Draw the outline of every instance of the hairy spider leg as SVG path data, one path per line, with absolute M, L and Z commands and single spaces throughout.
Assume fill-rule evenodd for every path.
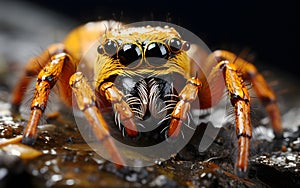
M 246 61 L 227 51 L 220 50 L 214 52 L 207 57 L 207 67 L 210 73 L 208 77 L 207 82 L 203 84 L 203 90 L 205 90 L 206 86 L 213 86 L 211 93 L 219 98 L 222 89 L 223 90 L 222 84 L 225 83 L 232 105 L 234 108 L 236 127 L 236 133 L 238 140 L 238 154 L 236 163 L 236 174 L 240 177 L 245 177 L 248 169 L 248 164 L 250 144 L 250 140 L 252 136 L 252 132 L 250 116 L 250 98 L 249 93 L 244 84 L 244 80 L 249 80 L 253 85 L 254 90 L 266 109 L 272 122 L 273 130 L 277 138 L 278 137 L 282 137 L 282 127 L 280 117 L 279 109 L 276 102 L 276 98 L 274 93 L 268 85 L 261 74 L 258 73 L 254 65 Z M 211 105 L 215 104 L 217 100 L 211 102 Z M 209 106 L 209 105 L 210 104 L 203 104 Z M 223 81 L 220 80 L 221 77 Z
M 244 79 L 248 80 L 252 83 L 254 91 L 261 102 L 264 106 L 267 112 L 271 122 L 275 136 L 275 138 L 282 138 L 283 136 L 283 131 L 280 112 L 277 102 L 276 96 L 272 89 L 269 86 L 262 75 L 259 73 L 254 65 L 238 57 L 234 54 L 230 52 L 221 50 L 219 50 L 214 52 L 214 55 L 219 59 L 227 60 L 234 63 Z
M 167 135 L 169 137 L 177 137 L 180 131 L 183 122 L 186 120 L 188 112 L 190 111 L 190 107 L 192 102 L 195 101 L 198 96 L 198 91 L 202 84 L 198 78 L 192 77 L 187 82 L 185 86 L 182 90 L 179 95 L 180 100 L 176 105 L 171 115 L 171 121 L 169 127 L 169 129 Z
M 60 76 L 62 72 L 65 63 L 71 61 L 70 56 L 63 52 L 53 55 L 48 62 L 39 73 L 37 79 L 37 83 L 36 81 L 34 96 L 30 108 L 31 111 L 29 120 L 23 134 L 23 138 L 22 142 L 26 144 L 31 145 L 35 142 L 37 135 L 37 126 L 39 122 L 41 116 L 46 108 L 49 95 L 50 91 L 56 83 Z
M 46 65 L 49 61 L 50 57 L 56 54 L 64 52 L 64 48 L 62 44 L 53 44 L 46 49 L 48 50 L 43 51 L 40 55 L 30 59 L 26 65 L 22 74 L 16 85 L 15 89 L 13 90 L 11 102 L 12 104 L 12 109 L 14 113 L 18 112 L 20 106 L 23 99 L 25 93 L 33 77 L 37 76 L 39 73 Z
M 108 27 L 111 28 L 118 27 L 123 24 L 113 21 L 102 21 L 98 22 L 92 22 L 78 27 L 71 31 L 66 37 L 62 43 L 52 44 L 44 51 L 39 55 L 35 57 L 30 59 L 26 65 L 22 74 L 13 92 L 11 101 L 12 105 L 12 112 L 17 113 L 24 97 L 24 95 L 33 77 L 37 76 L 39 73 L 46 65 L 49 61 L 50 58 L 56 54 L 64 52 L 70 54 L 73 60 L 73 64 L 69 63 L 68 67 L 64 67 L 64 73 L 60 77 L 61 82 L 58 82 L 59 88 L 61 88 L 59 95 L 64 103 L 70 106 L 72 105 L 72 101 L 70 97 L 71 90 L 68 83 L 70 76 L 75 73 L 79 61 L 83 55 L 90 47 L 93 43 L 99 39 L 106 31 Z
M 71 76 L 69 83 L 72 88 L 76 98 L 77 104 L 79 108 L 84 114 L 89 123 L 92 128 L 96 138 L 104 144 L 105 148 L 112 158 L 113 162 L 119 167 L 125 166 L 125 163 L 118 150 L 112 138 L 109 133 L 108 125 L 105 120 L 98 108 L 96 106 L 96 97 L 94 92 L 91 88 L 86 79 L 81 72 L 77 72 Z
M 123 98 L 124 94 L 116 87 L 114 85 L 112 82 L 106 82 L 101 85 L 99 90 L 103 97 L 104 95 L 106 99 L 106 100 L 111 103 L 115 112 L 115 113 L 119 114 L 120 118 L 120 120 L 124 126 L 126 132 L 129 136 L 134 137 L 138 136 L 138 131 L 134 121 L 134 114 L 131 109 L 130 107 Z
M 216 66 L 215 71 L 222 71 L 223 75 L 230 99 L 231 103 L 234 108 L 235 119 L 236 127 L 236 133 L 238 141 L 238 154 L 237 159 L 235 164 L 235 168 L 236 174 L 240 177 L 246 177 L 248 170 L 248 165 L 250 145 L 250 140 L 252 136 L 252 132 L 250 116 L 250 98 L 248 90 L 244 84 L 242 78 L 240 77 L 235 65 L 227 60 L 223 60 Z M 214 71 L 211 73 L 214 74 Z

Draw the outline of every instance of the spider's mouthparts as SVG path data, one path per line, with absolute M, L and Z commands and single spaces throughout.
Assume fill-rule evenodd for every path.
M 127 102 L 133 111 L 136 118 L 137 124 L 142 126 L 144 130 L 148 128 L 152 129 L 158 126 L 164 122 L 170 119 L 170 114 L 175 106 L 178 100 L 177 93 L 174 93 L 174 88 L 172 84 L 165 80 L 158 78 L 153 77 L 149 78 L 145 78 L 140 80 L 136 82 L 129 88 L 125 88 L 127 94 L 125 97 Z

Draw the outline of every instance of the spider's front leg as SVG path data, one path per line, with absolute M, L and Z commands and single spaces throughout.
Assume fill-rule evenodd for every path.
M 120 90 L 116 88 L 112 82 L 106 82 L 101 85 L 99 89 L 102 95 L 105 96 L 106 100 L 110 102 L 113 106 L 113 108 L 116 114 L 119 114 L 120 121 L 121 121 L 125 128 L 126 133 L 131 137 L 135 137 L 138 135 L 138 131 L 134 121 L 134 114 L 129 106 L 124 99 L 123 100 L 124 95 Z
M 37 76 L 42 69 L 46 66 L 52 56 L 54 56 L 57 54 L 65 52 L 64 45 L 62 44 L 54 44 L 50 46 L 47 49 L 39 55 L 29 60 L 25 67 L 23 72 L 13 92 L 11 101 L 12 105 L 12 108 L 13 112 L 17 113 L 18 111 L 24 96 L 24 94 L 26 90 L 30 83 L 31 79 L 35 76 Z
M 217 73 L 220 69 L 222 71 L 225 82 L 231 102 L 231 103 L 234 108 L 235 119 L 236 127 L 236 133 L 238 140 L 238 153 L 237 160 L 235 164 L 235 168 L 236 174 L 240 177 L 246 177 L 248 169 L 248 164 L 250 145 L 250 141 L 252 136 L 252 132 L 250 116 L 250 98 L 249 93 L 243 82 L 243 81 L 239 74 L 235 65 L 226 60 L 223 60 L 218 63 L 214 70 L 211 74 Z
M 182 123 L 186 120 L 188 112 L 190 111 L 190 103 L 194 101 L 197 98 L 199 89 L 202 85 L 199 79 L 194 77 L 191 77 L 187 82 L 187 83 L 180 93 L 179 96 L 180 100 L 176 105 L 171 115 L 171 121 L 169 127 L 169 129 L 167 135 L 169 137 L 177 137 L 181 129 Z
M 61 74 L 63 70 L 65 63 L 70 61 L 70 56 L 63 52 L 51 56 L 48 62 L 39 73 L 37 79 L 37 83 L 36 81 L 34 96 L 30 107 L 31 111 L 29 120 L 23 134 L 23 138 L 22 142 L 29 145 L 33 145 L 37 136 L 37 126 L 42 115 L 46 108 L 49 95 L 51 88 L 55 85 Z M 19 86 L 22 87 L 22 85 Z M 22 94 L 21 97 L 22 99 Z
M 283 138 L 283 129 L 281 119 L 280 111 L 278 106 L 277 103 L 276 95 L 275 94 L 269 86 L 263 76 L 259 73 L 254 65 L 238 57 L 234 54 L 230 52 L 222 50 L 218 50 L 213 53 L 213 57 L 214 56 L 218 59 L 224 60 L 228 60 L 230 62 L 234 63 L 238 71 L 239 72 L 240 72 L 243 79 L 248 80 L 253 84 L 253 88 L 257 96 L 260 100 L 261 102 L 264 106 L 269 116 L 273 129 L 275 136 L 275 138 Z
M 77 104 L 79 108 L 84 114 L 92 128 L 95 135 L 99 141 L 101 141 L 112 158 L 113 162 L 119 167 L 125 166 L 125 162 L 118 151 L 116 146 L 112 138 L 109 133 L 109 127 L 104 118 L 99 110 L 96 105 L 96 97 L 93 91 L 89 85 L 86 79 L 80 71 L 71 76 L 69 83 L 72 88 L 74 93 L 76 97 Z
M 208 81 L 209 85 L 218 85 L 221 81 L 217 78 L 224 78 L 224 79 L 232 105 L 234 109 L 236 125 L 236 132 L 238 140 L 238 154 L 236 164 L 236 174 L 240 177 L 244 177 L 247 175 L 248 167 L 248 162 L 250 146 L 250 140 L 252 136 L 252 131 L 250 117 L 250 98 L 249 93 L 244 84 L 243 79 L 250 81 L 253 85 L 254 90 L 258 97 L 264 105 L 272 123 L 274 133 L 276 138 L 282 138 L 283 130 L 281 122 L 281 118 L 278 106 L 276 102 L 276 96 L 263 77 L 252 64 L 238 57 L 234 54 L 228 51 L 218 50 L 207 57 L 207 63 L 212 68 L 208 77 Z M 213 91 L 215 93 L 219 93 L 218 89 L 217 92 Z

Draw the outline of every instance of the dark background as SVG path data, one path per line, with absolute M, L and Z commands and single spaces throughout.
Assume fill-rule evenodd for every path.
M 300 8 L 296 0 L 274 1 L 267 2 L 259 1 L 220 1 L 216 0 L 196 1 L 181 0 L 183 1 L 159 0 L 149 0 L 145 1 L 139 0 L 124 1 L 120 0 L 83 0 L 69 1 L 65 0 L 47 1 L 30 0 L 31 2 L 52 10 L 78 21 L 80 23 L 97 20 L 108 19 L 113 19 L 130 23 L 143 20 L 168 21 L 181 26 L 191 31 L 197 35 L 209 46 L 211 50 L 224 49 L 240 53 L 245 49 L 249 50 L 250 55 L 255 58 L 255 64 L 264 63 L 300 77 L 298 52 L 299 54 L 299 31 L 298 27 L 300 22 L 299 17 Z

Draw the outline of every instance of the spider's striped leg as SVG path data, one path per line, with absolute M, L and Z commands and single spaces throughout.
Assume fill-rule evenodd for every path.
M 243 82 L 242 78 L 240 77 L 235 65 L 227 60 L 224 60 L 219 62 L 211 74 L 217 73 L 221 70 L 223 74 L 224 79 L 225 83 L 231 102 L 232 106 L 234 107 L 234 111 L 236 127 L 236 133 L 238 140 L 238 153 L 237 160 L 235 164 L 235 168 L 236 174 L 240 177 L 244 177 L 247 175 L 248 167 L 249 152 L 250 148 L 250 142 L 252 135 L 252 131 L 250 117 L 250 97 L 248 91 Z
M 65 63 L 70 62 L 70 57 L 65 53 L 58 53 L 58 54 L 51 56 L 51 58 L 45 66 L 39 73 L 37 79 L 37 83 L 36 81 L 34 96 L 30 107 L 31 111 L 29 120 L 23 134 L 23 138 L 22 142 L 30 145 L 34 144 L 35 140 L 37 136 L 37 126 L 42 115 L 46 108 L 49 95 L 51 88 L 55 85 L 61 74 Z
M 198 96 L 198 91 L 202 84 L 198 78 L 192 77 L 187 82 L 187 83 L 180 93 L 179 96 L 180 100 L 176 105 L 171 115 L 171 120 L 167 134 L 168 137 L 177 137 L 180 132 L 182 124 L 186 119 L 192 102 L 195 101 Z
M 86 79 L 81 72 L 77 72 L 71 76 L 69 84 L 72 88 L 76 98 L 77 104 L 79 108 L 84 114 L 93 130 L 94 133 L 98 140 L 101 141 L 112 158 L 113 162 L 118 166 L 116 167 L 121 167 L 125 165 L 125 163 L 123 159 L 118 151 L 116 146 L 112 138 L 109 133 L 109 129 L 107 124 L 104 118 L 99 110 L 96 106 L 96 97 L 93 91 L 89 85 Z
M 263 76 L 259 73 L 254 65 L 238 57 L 234 54 L 227 51 L 217 51 L 213 54 L 219 59 L 225 59 L 229 61 L 234 63 L 239 71 L 242 75 L 243 78 L 249 80 L 253 85 L 254 90 L 256 94 L 264 106 L 269 116 L 273 129 L 276 138 L 282 138 L 283 136 L 283 131 L 280 112 L 278 105 L 277 106 L 276 96 L 272 90 L 268 85 Z
M 39 73 L 46 65 L 49 61 L 51 56 L 55 55 L 56 54 L 64 52 L 64 48 L 62 44 L 54 44 L 50 46 L 47 49 L 39 55 L 29 60 L 24 69 L 20 78 L 19 79 L 17 84 L 13 92 L 11 101 L 12 105 L 12 109 L 14 112 L 18 112 L 21 103 L 24 96 L 24 94 L 33 77 L 38 75 Z
M 124 95 L 120 90 L 116 88 L 112 82 L 105 82 L 107 83 L 103 83 L 100 87 L 100 91 L 103 96 L 105 96 L 106 100 L 110 102 L 113 106 L 115 113 L 119 114 L 120 118 L 120 120 L 124 126 L 126 132 L 129 136 L 134 137 L 138 136 L 138 131 L 136 125 L 134 121 L 134 114 L 129 106 L 124 99 L 123 100 Z

